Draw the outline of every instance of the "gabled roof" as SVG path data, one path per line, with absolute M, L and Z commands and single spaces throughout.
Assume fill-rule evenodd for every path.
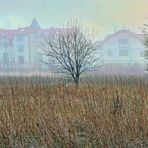
M 104 43 L 109 40 L 115 37 L 120 34 L 124 34 L 131 35 L 134 37 L 135 37 L 140 40 L 142 40 L 144 36 L 144 34 L 137 34 L 133 32 L 129 31 L 131 30 L 124 29 L 122 30 L 120 30 L 114 33 L 107 36 L 103 41 L 103 43 Z

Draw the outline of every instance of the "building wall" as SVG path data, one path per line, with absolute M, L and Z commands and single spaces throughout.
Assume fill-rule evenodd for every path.
M 28 52 L 29 48 L 28 39 L 28 35 L 24 34 L 18 34 L 20 35 L 16 35 L 14 38 L 14 44 L 15 58 L 15 63 L 16 63 L 20 64 L 19 59 L 20 56 L 23 56 L 24 58 L 24 63 L 28 63 L 29 61 L 29 53 Z
M 133 33 L 128 30 L 122 30 L 108 36 L 101 44 L 102 44 L 101 49 L 101 61 L 102 65 L 97 69 L 103 74 L 124 74 L 141 75 L 145 73 L 145 60 L 143 56 L 143 53 L 145 49 L 142 41 L 141 35 L 138 35 Z
M 126 32 L 122 32 L 105 41 L 104 42 L 102 47 L 103 57 L 103 61 L 105 64 L 110 63 L 120 63 L 125 64 L 127 63 L 131 64 L 135 63 L 144 64 L 144 58 L 142 56 L 144 49 L 144 47 L 142 43 L 139 38 L 135 35 L 135 36 L 131 33 L 127 31 Z
M 12 40 L 10 42 L 9 39 L 6 37 L 1 37 L 0 42 L 0 71 L 10 70 L 14 70 L 18 71 L 22 69 L 27 70 L 39 70 L 41 65 L 41 63 L 40 65 L 41 60 L 39 60 L 39 54 L 41 57 L 39 46 L 39 35 L 36 33 L 18 33 L 14 35 Z M 5 53 L 7 53 L 7 57 L 6 57 Z M 7 58 L 9 59 L 7 63 Z M 11 44 L 11 45 L 8 44 L 12 43 Z

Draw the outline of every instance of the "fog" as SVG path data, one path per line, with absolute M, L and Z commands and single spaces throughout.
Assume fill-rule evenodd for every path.
M 148 1 L 144 0 L 129 1 L 127 0 L 120 2 L 116 0 L 107 1 L 101 0 L 70 0 L 61 1 L 57 0 L 25 0 L 27 1 L 19 0 L 0 0 L 0 70 L 0 74 L 11 73 L 49 73 L 50 69 L 43 61 L 47 59 L 40 47 L 41 35 L 43 33 L 51 34 L 49 33 L 57 30 L 60 24 L 65 24 L 69 20 L 77 19 L 87 30 L 89 30 L 94 27 L 96 42 L 102 46 L 98 46 L 96 57 L 99 58 L 94 69 L 89 71 L 93 73 L 102 74 L 119 74 L 142 75 L 145 73 L 146 59 L 143 57 L 145 48 L 143 44 L 144 36 L 139 28 L 147 21 L 148 11 L 147 12 Z M 128 9 L 132 10 L 129 12 L 126 10 Z

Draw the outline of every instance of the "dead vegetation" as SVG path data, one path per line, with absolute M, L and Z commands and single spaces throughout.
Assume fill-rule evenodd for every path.
M 26 148 L 33 147 L 37 148 L 44 147 L 62 148 L 89 147 L 148 147 L 148 84 L 143 81 L 137 80 L 136 83 L 102 83 L 99 85 L 81 85 L 77 91 L 73 85 L 66 87 L 62 85 L 52 86 L 47 83 L 38 83 L 34 84 L 29 81 L 26 83 L 14 83 L 9 78 L 9 83 L 0 87 L 0 147 Z

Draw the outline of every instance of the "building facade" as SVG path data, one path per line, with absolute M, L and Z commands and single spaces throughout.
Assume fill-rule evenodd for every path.
M 120 30 L 112 34 L 107 36 L 101 43 L 101 63 L 102 65 L 100 69 L 101 72 L 107 74 L 126 74 L 137 75 L 141 75 L 145 73 L 145 68 L 146 62 L 144 56 L 143 57 L 145 48 L 143 44 L 144 35 L 134 33 L 129 30 L 127 30 L 123 29 L 125 30 Z
M 55 28 L 42 29 L 36 19 L 33 19 L 32 23 L 27 27 L 15 29 L 0 29 L 0 72 L 5 72 L 9 71 L 14 72 L 24 71 L 22 72 L 47 71 L 49 66 L 43 62 L 48 57 L 45 57 L 43 51 L 40 47 L 40 43 L 42 38 L 42 35 L 45 34 L 55 33 L 59 29 Z M 143 42 L 144 37 L 142 34 L 138 34 L 134 33 L 129 30 L 120 30 L 114 33 L 107 36 L 103 41 L 99 41 L 99 50 L 97 57 L 99 60 L 98 67 L 100 67 L 96 70 L 104 74 L 141 74 L 145 73 L 145 68 L 146 62 L 143 56 L 145 48 Z M 101 49 L 100 47 L 101 43 Z
M 51 28 L 47 29 L 41 29 L 40 26 L 36 20 L 34 18 L 30 26 L 22 28 L 14 29 L 0 29 L 0 71 L 24 71 L 22 72 L 29 71 L 43 71 L 48 69 L 46 64 L 43 63 L 43 57 L 42 59 L 43 53 L 39 45 L 41 40 L 41 35 L 46 32 L 47 33 L 51 32 Z

